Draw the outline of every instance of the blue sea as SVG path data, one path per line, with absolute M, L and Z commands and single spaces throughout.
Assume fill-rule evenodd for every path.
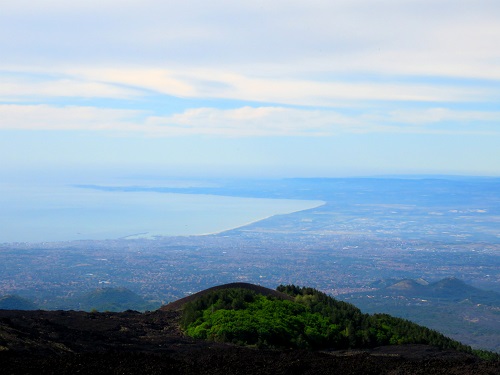
M 0 243 L 15 242 L 43 242 L 81 240 L 97 240 L 127 238 L 152 238 L 159 236 L 199 235 L 219 232 L 238 227 L 278 214 L 285 214 L 320 206 L 322 201 L 278 199 L 245 198 L 195 194 L 180 194 L 137 191 L 129 192 L 103 191 L 60 185 L 0 184 Z

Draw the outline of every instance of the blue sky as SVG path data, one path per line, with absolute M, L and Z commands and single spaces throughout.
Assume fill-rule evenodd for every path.
M 0 168 L 4 176 L 19 177 L 30 174 L 74 175 L 150 173 L 171 177 L 269 177 L 346 176 L 398 174 L 455 174 L 500 176 L 500 7 L 500 1 L 399 0 L 270 1 L 116 1 L 20 0 L 3 4 L 0 19 Z

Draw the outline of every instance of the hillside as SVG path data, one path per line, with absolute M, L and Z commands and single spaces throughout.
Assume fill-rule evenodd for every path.
M 118 312 L 128 310 L 144 311 L 149 310 L 155 310 L 160 307 L 160 303 L 153 303 L 146 300 L 134 292 L 126 288 L 120 287 L 106 287 L 94 289 L 82 294 L 66 298 L 61 298 L 54 302 L 48 303 L 45 301 L 43 308 L 49 310 L 62 310 L 97 311 L 107 311 Z M 42 308 L 33 302 L 27 299 L 14 295 L 8 295 L 0 297 L 0 309 L 13 310 L 34 310 Z
M 447 278 L 434 282 L 428 283 L 421 279 L 413 280 L 406 279 L 402 280 L 391 279 L 374 282 L 370 291 L 338 296 L 343 300 L 353 303 L 367 313 L 386 313 L 413 321 L 433 329 L 473 347 L 495 351 L 500 353 L 500 327 L 498 323 L 498 312 L 500 308 L 500 294 L 476 288 L 456 278 Z
M 183 304 L 181 326 L 185 333 L 195 338 L 219 342 L 227 342 L 243 345 L 255 345 L 259 347 L 276 348 L 327 349 L 358 349 L 393 344 L 423 344 L 436 346 L 442 349 L 454 349 L 466 352 L 472 352 L 470 348 L 437 332 L 403 319 L 397 318 L 384 314 L 365 315 L 354 305 L 337 300 L 313 288 L 303 288 L 292 285 L 278 286 L 279 296 L 267 292 L 263 295 L 247 285 L 236 289 L 233 285 L 224 288 L 220 287 L 197 294 L 190 301 Z
M 184 312 L 189 304 L 201 306 L 216 292 L 226 296 L 252 294 L 256 301 L 262 300 L 293 306 L 298 302 L 283 298 L 283 294 L 248 285 L 239 285 L 243 288 L 230 288 L 222 287 L 203 292 L 192 299 L 177 306 L 183 309 L 164 308 L 151 312 L 142 313 L 131 311 L 116 313 L 111 312 L 55 311 L 28 311 L 0 310 L 0 359 L 4 373 L 38 374 L 43 373 L 70 374 L 75 373 L 110 373 L 133 374 L 137 373 L 208 374 L 233 373 L 250 374 L 274 373 L 279 374 L 326 374 L 330 373 L 357 374 L 361 373 L 380 374 L 395 373 L 404 374 L 497 374 L 500 369 L 500 362 L 487 362 L 470 353 L 418 344 L 383 346 L 363 349 L 349 349 L 331 348 L 320 351 L 316 350 L 264 348 L 258 349 L 187 337 L 180 327 Z M 309 288 L 299 289 L 303 297 L 309 292 Z M 226 301 L 238 307 L 239 302 L 235 299 Z M 254 290 L 261 290 L 265 294 L 260 294 Z
M 65 309 L 70 309 L 88 311 L 111 311 L 116 312 L 128 310 L 146 311 L 147 310 L 155 310 L 158 306 L 147 301 L 137 294 L 126 288 L 97 288 L 83 295 L 71 299 L 65 302 Z
M 228 289 L 232 289 L 236 288 L 248 290 L 266 296 L 271 296 L 282 299 L 287 299 L 291 300 L 292 298 L 287 294 L 258 285 L 247 283 L 240 282 L 238 283 L 231 283 L 212 287 L 196 293 L 173 302 L 163 306 L 159 309 L 165 311 L 180 310 L 187 304 L 216 291 Z
M 0 309 L 11 310 L 35 310 L 38 308 L 36 304 L 26 299 L 16 295 L 6 295 L 1 297 L 0 298 Z

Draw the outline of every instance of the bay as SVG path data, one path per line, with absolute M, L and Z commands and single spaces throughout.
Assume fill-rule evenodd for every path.
M 324 202 L 305 200 L 248 198 L 195 194 L 183 194 L 135 191 L 131 192 L 103 191 L 66 186 L 36 185 L 5 185 L 0 185 L 0 243 L 21 242 L 47 242 L 81 240 L 98 240 L 124 238 L 152 238 L 159 236 L 199 235 L 219 232 L 242 226 L 274 215 L 291 213 L 319 206 Z

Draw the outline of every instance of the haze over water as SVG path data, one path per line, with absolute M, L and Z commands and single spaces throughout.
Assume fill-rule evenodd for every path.
M 196 194 L 180 194 L 136 191 L 132 192 L 103 191 L 66 186 L 0 185 L 0 205 L 2 209 L 0 213 L 0 242 L 41 242 L 79 240 L 98 240 L 122 238 L 150 238 L 156 236 L 198 235 L 223 231 L 244 225 L 273 215 L 290 213 L 319 206 L 322 201 L 279 199 L 244 198 Z

